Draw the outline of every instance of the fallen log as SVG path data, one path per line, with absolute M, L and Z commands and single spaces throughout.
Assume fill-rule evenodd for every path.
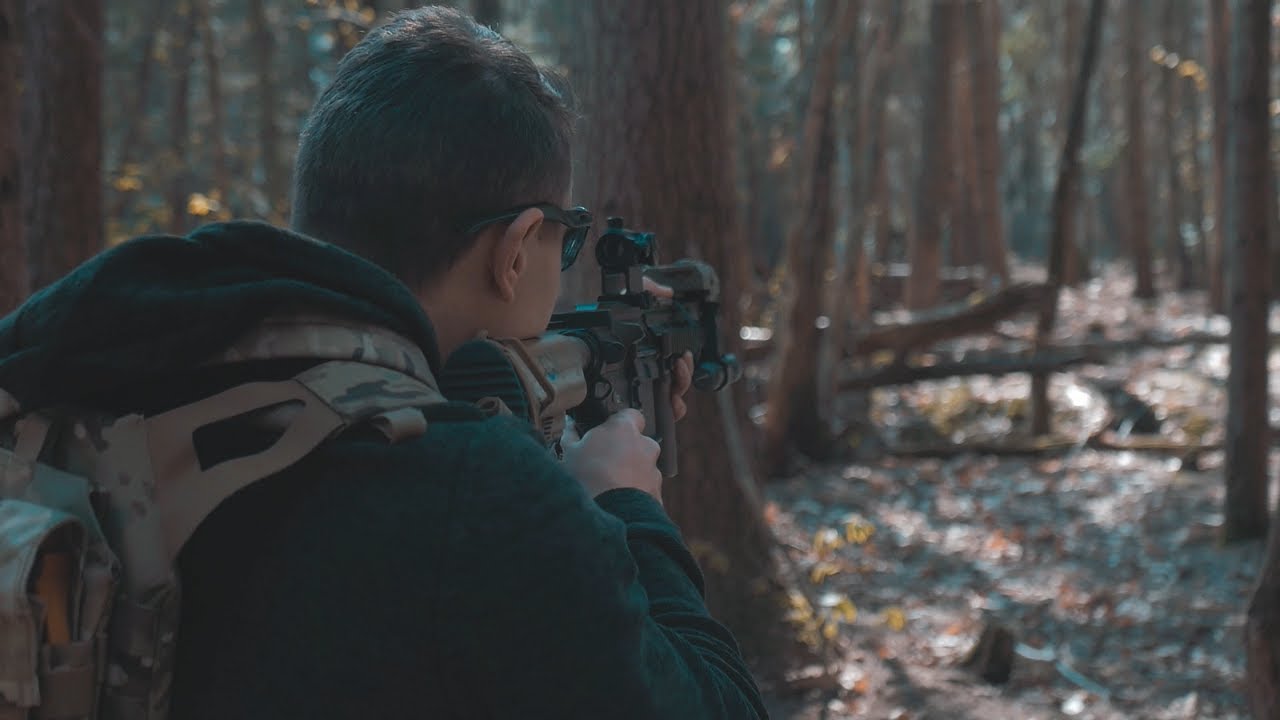
M 989 331 L 999 322 L 1038 307 L 1050 297 L 1046 286 L 1042 284 L 1021 283 L 1009 286 L 975 303 L 958 303 L 915 314 L 907 322 L 875 326 L 854 339 L 848 353 L 856 357 L 888 350 L 901 357 L 911 350 L 927 347 L 941 341 Z
M 1158 436 L 1131 436 L 1122 438 L 1110 431 L 1103 431 L 1085 438 L 1051 435 L 1040 438 L 1019 438 L 1002 441 L 983 441 L 963 443 L 920 444 L 902 445 L 888 448 L 887 454 L 898 457 L 947 459 L 967 454 L 1016 457 L 1025 456 L 1048 455 L 1084 448 L 1112 452 L 1150 453 L 1175 456 L 1194 465 L 1202 455 L 1224 449 L 1222 443 L 1194 443 L 1170 441 Z M 1280 445 L 1280 428 L 1272 427 L 1270 435 L 1272 445 Z
M 838 388 L 843 391 L 861 390 L 877 387 L 907 384 L 923 381 L 977 375 L 999 376 L 1016 373 L 1031 372 L 1058 372 L 1070 367 L 1097 361 L 1089 353 L 1071 349 L 1061 351 L 1029 355 L 990 355 L 946 361 L 923 366 L 892 364 L 845 376 L 839 383 Z
M 1038 438 L 1021 438 L 996 442 L 986 441 L 959 443 L 919 444 L 892 446 L 887 450 L 887 454 L 898 457 L 946 459 L 968 454 L 1015 457 L 1026 456 L 1048 455 L 1080 449 L 1087 444 L 1089 440 L 1078 437 L 1056 436 L 1051 435 Z

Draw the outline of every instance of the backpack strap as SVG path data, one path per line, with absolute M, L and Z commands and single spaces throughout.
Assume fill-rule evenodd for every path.
M 368 421 L 394 441 L 425 431 L 426 421 L 419 408 L 445 402 L 440 392 L 432 385 L 390 369 L 353 361 L 328 361 L 287 380 L 248 383 L 145 419 L 135 415 L 125 417 L 100 432 L 123 466 L 98 476 L 110 496 L 116 537 L 126 558 L 125 584 L 132 594 L 145 594 L 147 589 L 168 582 L 173 561 L 202 520 L 229 496 L 252 483 L 287 468 L 348 427 Z M 221 421 L 251 413 L 274 410 L 284 423 L 283 432 L 271 446 L 255 454 L 230 459 L 202 468 L 193 438 L 197 430 Z M 132 481 L 132 477 L 155 478 L 154 488 Z
M 248 360 L 293 359 L 346 360 L 369 364 L 397 371 L 434 387 L 438 384 L 422 351 L 415 343 L 387 329 L 339 317 L 287 310 L 270 315 L 204 364 L 220 364 L 242 362 Z

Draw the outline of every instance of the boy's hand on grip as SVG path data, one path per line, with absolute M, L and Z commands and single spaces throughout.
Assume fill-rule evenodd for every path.
M 670 399 L 674 418 L 677 422 L 687 414 L 687 406 L 682 396 L 690 389 L 692 383 L 693 363 L 692 353 L 686 351 L 677 361 L 673 369 L 673 375 L 672 390 Z M 658 297 L 670 299 L 674 297 L 674 292 L 670 287 L 660 284 L 648 277 L 643 277 L 642 282 L 644 290 Z
M 622 488 L 634 488 L 646 492 L 661 502 L 662 476 L 656 465 L 660 450 L 658 443 L 643 434 L 645 423 L 644 417 L 638 410 L 626 409 L 615 414 L 580 438 L 571 422 L 567 422 L 561 444 L 565 468 L 579 481 L 593 498 L 610 490 Z

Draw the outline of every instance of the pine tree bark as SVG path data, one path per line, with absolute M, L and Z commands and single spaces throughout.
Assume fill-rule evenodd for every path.
M 1045 303 L 1037 319 L 1036 351 L 1049 344 L 1056 319 L 1058 299 L 1066 256 L 1066 242 L 1075 234 L 1072 228 L 1076 215 L 1074 210 L 1078 194 L 1080 170 L 1079 152 L 1082 144 L 1089 96 L 1088 89 L 1096 63 L 1106 5 L 1105 0 L 1092 0 L 1087 21 L 1084 43 L 1052 204 L 1052 234 L 1049 247 L 1048 274 L 1050 300 Z M 1035 435 L 1046 435 L 1051 429 L 1051 410 L 1048 400 L 1048 373 L 1033 373 L 1031 392 L 1031 432 Z
M 23 68 L 21 167 L 30 285 L 33 292 L 54 281 L 103 248 L 102 195 L 102 109 L 104 17 L 103 0 L 42 0 L 26 3 Z
M 978 208 L 980 201 L 977 196 L 978 181 L 975 115 L 977 111 L 973 76 L 975 63 L 973 48 L 967 43 L 957 40 L 956 59 L 952 72 L 952 126 L 955 167 L 950 174 L 951 186 L 948 193 L 952 199 L 949 264 L 955 267 L 970 267 L 982 264 L 983 252 L 979 243 L 984 233 Z M 975 0 L 963 0 L 962 13 L 966 16 L 970 14 L 975 4 Z
M 1009 283 L 1008 254 L 1004 229 L 1002 196 L 999 188 L 1002 157 L 999 133 L 1000 91 L 1001 84 L 999 58 L 1000 30 L 1000 8 L 998 0 L 979 0 L 970 4 L 967 19 L 968 38 L 975 63 L 973 72 L 974 92 L 974 124 L 976 147 L 977 205 L 982 233 L 983 262 L 989 284 L 1003 286 Z
M 23 228 L 19 150 L 20 145 L 18 104 L 19 100 L 18 79 L 18 31 L 19 19 L 15 0 L 0 0 L 0 317 L 17 307 L 28 295 L 28 276 L 25 244 Z
M 739 235 L 733 164 L 733 118 L 728 110 L 731 85 L 726 47 L 727 14 L 725 0 L 652 0 L 641 3 L 589 3 L 587 42 L 592 66 L 611 70 L 589 85 L 588 107 L 595 108 L 589 122 L 584 156 L 592 167 L 597 217 L 623 216 L 628 226 L 656 231 L 664 262 L 685 256 L 700 257 L 717 267 L 725 288 L 739 287 L 729 255 L 741 249 L 731 244 Z M 664 484 L 665 503 L 700 561 L 707 578 L 708 602 L 714 614 L 735 632 L 748 658 L 770 673 L 777 671 L 789 644 L 781 622 L 786 604 L 771 551 L 774 540 L 764 522 L 754 478 L 739 473 L 725 460 L 730 439 L 737 427 L 732 415 L 721 415 L 721 404 L 734 398 L 727 393 L 715 398 L 695 393 L 689 395 L 690 417 L 679 425 L 680 475 Z M 737 328 L 737 308 L 723 305 L 724 328 Z M 738 344 L 738 338 L 727 332 L 722 337 L 731 349 Z
M 1125 150 L 1127 177 L 1127 202 L 1131 218 L 1129 240 L 1136 279 L 1134 297 L 1141 299 L 1154 299 L 1156 295 L 1152 263 L 1148 190 L 1146 179 L 1147 167 L 1144 84 L 1148 61 L 1146 52 L 1144 14 L 1147 0 L 1127 0 L 1125 17 L 1126 91 L 1125 107 L 1128 138 Z
M 1267 528 L 1268 326 L 1268 231 L 1273 210 L 1274 174 L 1266 148 L 1270 140 L 1269 79 L 1271 60 L 1271 0 L 1232 0 L 1231 116 L 1227 198 L 1227 237 L 1233 246 L 1229 258 L 1236 279 L 1231 290 L 1230 374 L 1228 383 L 1227 492 L 1223 539 L 1230 541 L 1263 536 Z M 1247 691 L 1253 718 L 1280 719 L 1280 516 L 1271 525 L 1270 539 L 1260 578 L 1247 611 L 1245 629 Z
M 1226 191 L 1226 174 L 1228 141 L 1227 130 L 1229 111 L 1229 53 L 1230 17 L 1226 0 L 1208 0 L 1209 28 L 1209 64 L 1213 125 L 1212 212 L 1213 222 L 1209 248 L 1207 269 L 1210 309 L 1217 313 L 1226 313 L 1226 279 L 1225 255 L 1227 244 L 1224 219 L 1227 204 Z
M 953 223 L 953 204 L 948 196 L 954 164 L 954 148 L 948 118 L 952 118 L 952 67 L 955 62 L 961 5 L 953 2 L 938 2 L 931 5 L 924 102 L 922 112 L 921 165 L 919 170 L 913 228 L 908 237 L 911 272 L 906 283 L 904 302 L 909 309 L 921 309 L 935 306 L 940 298 L 940 264 L 943 239 Z
M 1270 146 L 1269 83 L 1270 44 L 1269 0 L 1233 0 L 1232 55 L 1231 59 L 1228 164 L 1224 232 L 1229 245 L 1228 262 L 1232 277 L 1229 299 L 1231 323 L 1225 475 L 1227 484 L 1224 512 L 1224 540 L 1228 542 L 1265 537 L 1268 525 L 1267 497 L 1268 417 L 1268 330 L 1270 193 L 1272 182 L 1269 153 L 1257 150 Z
M 835 134 L 834 102 L 837 70 L 841 46 L 853 33 L 861 4 L 844 0 L 825 0 L 819 4 L 821 32 L 806 111 L 800 161 L 798 165 L 800 206 L 787 244 L 787 290 L 783 304 L 786 321 L 779 328 L 778 354 L 768 388 L 763 457 L 765 471 L 771 475 L 783 473 L 792 447 L 812 457 L 823 457 L 829 450 L 831 435 L 818 398 L 817 366 L 822 335 L 815 323 L 822 310 L 824 280 L 835 230 L 835 219 L 832 197 L 834 188 Z

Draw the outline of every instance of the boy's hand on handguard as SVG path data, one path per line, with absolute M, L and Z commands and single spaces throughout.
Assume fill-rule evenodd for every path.
M 645 422 L 643 414 L 633 409 L 625 409 L 615 414 L 580 438 L 571 421 L 567 422 L 561 442 L 564 466 L 584 487 L 592 498 L 610 490 L 622 488 L 634 488 L 646 492 L 661 502 L 662 476 L 656 464 L 660 451 L 659 443 L 643 434 Z
M 693 357 L 691 353 L 686 351 L 677 361 L 673 369 L 673 379 L 671 389 L 671 402 L 674 418 L 677 422 L 687 414 L 687 406 L 682 397 L 691 387 L 693 368 Z M 670 288 L 660 284 L 645 276 L 642 280 L 643 288 L 655 296 L 670 299 L 674 297 L 674 291 Z

